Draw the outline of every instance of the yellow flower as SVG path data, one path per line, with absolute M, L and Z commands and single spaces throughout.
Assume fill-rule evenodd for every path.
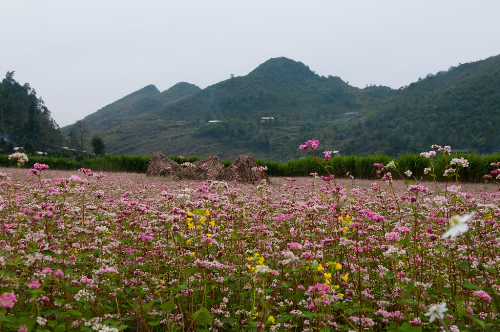
M 189 223 L 193 221 L 193 218 L 187 218 L 187 222 Z
M 189 211 L 187 215 L 190 217 L 194 216 L 193 215 L 193 213 Z
M 345 235 L 347 232 L 347 227 L 344 227 L 343 232 Z
M 258 262 L 259 265 L 263 265 L 264 263 L 264 257 L 261 257 Z
M 275 324 L 275 318 L 273 316 L 269 316 L 268 321 L 269 323 L 274 324 Z
M 205 222 L 205 218 L 201 217 L 203 218 L 200 218 L 199 222 L 203 224 Z
M 343 221 L 343 217 L 341 215 L 340 217 L 339 215 L 338 220 Z
M 319 272 L 324 271 L 324 266 L 323 268 L 322 264 L 320 264 L 317 269 Z
M 248 257 L 246 258 L 248 261 L 252 261 L 253 259 L 253 257 Z
M 342 269 L 342 265 L 339 263 L 335 263 L 335 270 L 339 270 Z
M 196 227 L 197 229 L 201 229 L 204 227 L 201 225 L 197 225 Z
M 418 249 L 419 250 L 423 249 L 422 248 L 419 244 Z
M 161 279 L 160 282 L 161 285 L 164 285 L 166 283 L 165 280 Z
M 189 238 L 186 242 L 187 245 L 191 245 L 189 244 L 193 241 L 190 239 Z
M 330 285 L 330 282 L 327 278 L 325 281 L 325 285 Z
M 346 216 L 346 219 L 350 219 L 350 215 L 348 213 Z
M 205 216 L 207 216 L 207 218 L 210 214 L 210 212 L 207 208 L 205 211 Z
M 215 226 L 215 221 L 211 221 L 208 223 L 212 226 Z
M 190 229 L 194 228 L 194 224 L 192 223 L 188 223 L 188 229 Z
M 348 275 L 350 274 L 347 273 L 340 278 L 345 281 L 346 283 L 348 279 Z
M 337 295 L 342 298 L 344 297 L 344 294 L 340 293 L 337 294 Z
M 208 238 L 212 238 L 212 234 L 207 233 L 206 235 Z
M 333 286 L 332 287 L 332 288 L 337 289 L 341 288 L 340 287 L 339 285 L 335 285 Z
M 195 252 L 193 252 L 191 254 L 193 258 L 195 256 Z
M 245 266 L 249 269 L 250 269 L 253 267 L 249 264 Z
M 325 280 L 326 279 L 331 279 L 332 277 L 331 273 L 324 273 Z

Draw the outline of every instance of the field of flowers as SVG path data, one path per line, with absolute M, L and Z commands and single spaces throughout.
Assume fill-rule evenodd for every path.
M 166 178 L 149 178 L 142 174 L 112 173 L 104 174 L 82 169 L 78 172 L 52 171 L 37 163 L 33 170 L 0 168 L 0 331 L 378 331 L 499 330 L 500 252 L 500 193 L 496 185 L 393 181 L 382 171 L 380 181 L 349 179 L 336 180 L 332 177 L 274 178 L 270 182 L 251 185 L 213 181 L 189 182 Z

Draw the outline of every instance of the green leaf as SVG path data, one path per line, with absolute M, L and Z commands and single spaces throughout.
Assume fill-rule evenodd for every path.
M 54 252 L 50 250 L 45 250 L 41 251 L 41 254 L 50 256 L 54 257 L 58 257 L 61 255 L 59 255 Z
M 166 251 L 176 252 L 179 250 L 172 247 L 165 247 L 162 249 L 168 250 Z
M 149 310 L 154 303 L 154 301 L 152 301 L 145 304 L 136 306 L 134 309 L 137 312 L 141 312 L 141 306 L 142 308 L 142 312 L 145 313 Z
M 175 233 L 176 239 L 178 243 L 182 243 L 184 242 L 184 238 L 178 233 Z
M 175 307 L 175 303 L 174 298 L 173 298 L 168 301 L 164 303 L 161 305 L 160 306 L 161 309 L 166 311 L 170 311 L 171 310 Z
M 473 284 L 472 283 L 467 281 L 462 284 L 463 287 L 476 290 L 481 290 L 481 287 L 478 286 Z
M 181 272 L 184 274 L 193 274 L 199 272 L 199 268 L 195 267 L 195 268 L 186 269 Z
M 210 313 L 207 309 L 202 307 L 192 315 L 193 320 L 194 318 L 195 324 L 204 325 L 208 324 L 211 325 L 212 323 L 212 317 Z
M 470 263 L 468 261 L 464 260 L 465 261 L 461 261 L 459 264 L 459 266 L 465 269 L 469 269 L 470 265 Z
M 67 313 L 77 316 L 82 316 L 82 313 L 76 310 L 70 310 L 68 311 L 67 312 Z
M 0 315 L 0 321 L 9 323 L 13 323 L 16 322 L 15 317 L 11 317 L 7 318 L 7 317 L 2 315 L 1 317 Z
M 152 322 L 148 322 L 148 325 L 155 326 L 159 325 L 160 323 L 160 321 L 154 321 Z

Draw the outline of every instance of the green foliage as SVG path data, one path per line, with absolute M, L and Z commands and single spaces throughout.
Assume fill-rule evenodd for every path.
M 337 77 L 325 77 L 317 75 L 304 64 L 285 58 L 270 59 L 245 76 L 226 80 L 201 90 L 187 83 L 181 83 L 162 93 L 153 86 L 146 87 L 102 109 L 86 118 L 94 133 L 106 136 L 108 153 L 149 155 L 158 151 L 168 154 L 204 155 L 208 151 L 225 159 L 234 158 L 240 154 L 248 154 L 260 159 L 270 159 L 283 162 L 300 157 L 298 145 L 311 138 L 319 139 L 324 150 L 339 150 L 341 154 L 403 156 L 406 152 L 417 153 L 429 150 L 432 144 L 449 145 L 454 149 L 479 153 L 494 153 L 499 151 L 500 137 L 495 133 L 500 124 L 500 55 L 488 59 L 463 65 L 427 77 L 398 90 L 373 85 L 360 89 L 351 86 Z M 260 117 L 272 117 L 274 121 L 262 122 Z M 221 122 L 208 124 L 208 120 L 220 120 Z
M 46 143 L 57 144 L 62 142 L 62 137 L 59 131 L 59 127 L 51 117 L 51 113 L 45 105 L 42 99 L 37 97 L 35 89 L 32 89 L 28 83 L 21 85 L 14 79 L 14 72 L 7 72 L 6 76 L 0 83 L 0 135 L 6 139 L 18 143 L 28 143 L 31 149 L 34 144 Z
M 101 156 L 105 154 L 105 145 L 103 137 L 98 135 L 94 135 L 91 140 L 90 145 L 92 146 L 93 150 L 96 155 Z
M 201 137 L 210 136 L 219 139 L 231 140 L 236 139 L 250 139 L 254 136 L 256 129 L 256 125 L 252 123 L 234 119 L 230 119 L 217 123 L 213 123 L 205 124 L 197 129 L 197 135 Z
M 416 154 L 408 153 L 398 158 L 392 158 L 386 155 L 364 156 L 337 156 L 332 158 L 327 162 L 320 160 L 336 178 L 342 178 L 352 176 L 361 179 L 377 179 L 375 163 L 382 163 L 386 165 L 393 159 L 401 174 L 408 170 L 413 173 L 412 178 L 432 180 L 431 175 L 424 175 L 424 168 L 431 167 L 431 160 Z M 142 156 L 110 155 L 94 158 L 85 157 L 78 161 L 71 158 L 30 155 L 29 160 L 23 167 L 31 169 L 36 162 L 49 165 L 50 169 L 67 170 L 75 170 L 81 168 L 89 168 L 96 171 L 145 173 L 151 158 Z M 318 175 L 327 175 L 326 170 L 316 162 L 312 156 L 297 159 L 282 163 L 274 161 L 255 160 L 259 165 L 268 167 L 266 173 L 271 176 L 291 177 L 302 176 L 308 176 L 312 173 L 318 173 Z M 492 170 L 491 163 L 500 161 L 500 154 L 483 155 L 473 154 L 453 154 L 446 157 L 448 165 L 452 158 L 458 158 L 463 157 L 469 161 L 469 167 L 459 169 L 459 176 L 460 182 L 484 182 L 483 176 Z M 441 156 L 432 159 L 437 181 L 447 180 L 442 176 L 445 170 L 445 159 Z M 0 155 L 0 167 L 17 167 L 16 160 L 8 160 L 8 155 Z M 198 156 L 185 157 L 181 159 L 177 156 L 167 156 L 176 163 L 193 162 L 200 160 Z M 221 160 L 222 164 L 226 167 L 230 166 L 232 160 Z M 399 178 L 397 172 L 392 171 L 394 178 Z

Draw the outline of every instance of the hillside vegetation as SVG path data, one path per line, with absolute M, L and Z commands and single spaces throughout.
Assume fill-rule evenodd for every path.
M 27 82 L 23 85 L 19 84 L 14 78 L 14 72 L 7 72 L 6 76 L 0 83 L 0 134 L 2 141 L 2 147 L 7 141 L 10 145 L 23 143 L 27 147 L 31 147 L 35 144 L 48 143 L 57 144 L 62 142 L 62 137 L 59 131 L 59 127 L 52 118 L 49 110 L 45 105 L 42 98 L 38 97 L 35 90 Z
M 394 156 L 428 150 L 431 144 L 451 145 L 457 149 L 481 153 L 498 152 L 499 138 L 494 129 L 500 125 L 500 55 L 480 61 L 461 65 L 426 77 L 398 90 L 380 86 L 368 86 L 363 89 L 353 87 L 339 77 L 318 75 L 303 64 L 283 57 L 270 59 L 245 76 L 228 79 L 201 90 L 189 83 L 181 83 L 162 93 L 153 86 L 148 86 L 102 109 L 86 118 L 95 134 L 105 135 L 108 153 L 124 153 L 134 155 L 149 155 L 158 151 L 172 155 L 180 154 L 206 156 L 214 154 L 227 159 L 242 154 L 250 154 L 259 159 L 284 161 L 301 156 L 296 146 L 309 138 L 320 139 L 325 150 L 339 150 L 343 155 L 383 153 Z M 261 121 L 261 117 L 273 117 L 274 120 Z

